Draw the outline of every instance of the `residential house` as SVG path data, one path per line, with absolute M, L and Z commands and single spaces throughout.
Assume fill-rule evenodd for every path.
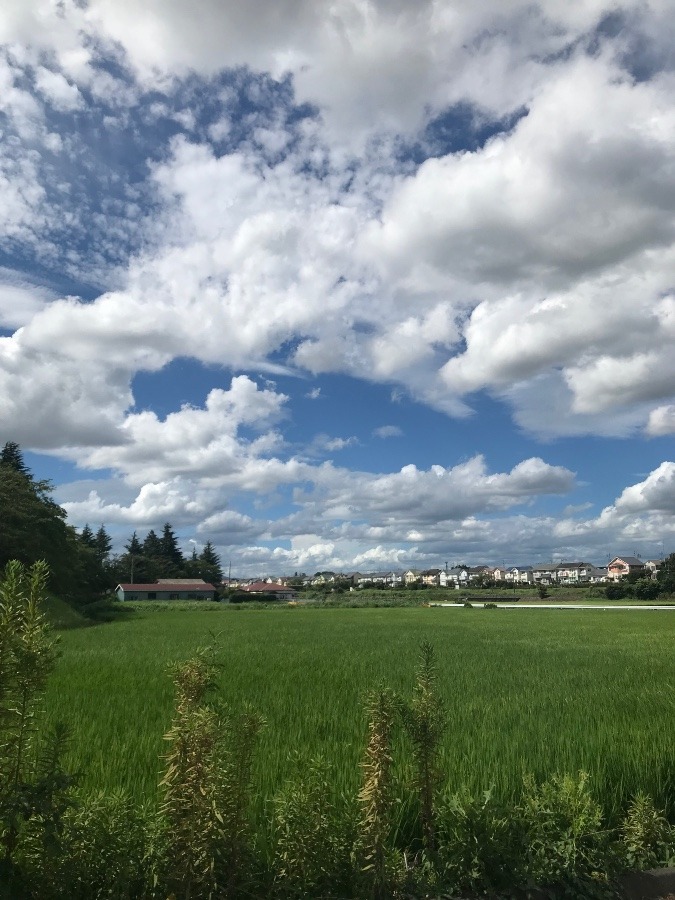
M 460 566 L 455 566 L 448 570 L 441 570 L 439 574 L 439 586 L 444 587 L 459 588 L 466 585 L 468 581 L 468 569 Z
M 644 572 L 645 568 L 643 561 L 636 557 L 629 556 L 623 557 L 616 557 L 609 562 L 607 567 L 609 580 L 618 581 L 630 574 L 636 573 L 640 574 Z
M 440 583 L 440 578 L 441 570 L 436 568 L 425 570 L 420 573 L 422 584 L 429 586 L 438 586 Z
M 560 562 L 557 567 L 557 579 L 560 584 L 572 584 L 589 583 L 595 579 L 597 580 L 602 574 L 598 568 L 592 564 L 585 562 Z
M 533 566 L 514 566 L 505 571 L 504 579 L 511 583 L 533 583 Z
M 532 572 L 534 582 L 542 584 L 552 584 L 557 581 L 557 572 L 558 566 L 554 563 L 544 563 L 533 566 Z
M 644 562 L 645 570 L 645 575 L 649 574 L 654 581 L 657 577 L 659 572 L 663 566 L 663 560 L 648 560 Z
M 241 591 L 254 595 L 269 595 L 278 600 L 292 600 L 297 596 L 297 592 L 289 587 L 279 583 L 272 583 L 265 581 L 257 581 L 243 587 Z
M 403 573 L 402 577 L 404 582 L 406 586 L 419 582 L 421 579 L 421 574 L 419 570 L 414 569 L 410 569 Z

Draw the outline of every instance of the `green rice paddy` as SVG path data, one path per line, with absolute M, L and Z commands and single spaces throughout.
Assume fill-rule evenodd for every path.
M 424 608 L 366 609 L 269 608 L 256 610 L 212 606 L 201 609 L 142 609 L 109 624 L 60 632 L 61 655 L 47 695 L 50 717 L 68 723 L 73 731 L 70 767 L 82 773 L 85 788 L 125 787 L 137 796 L 154 797 L 173 699 L 168 664 L 186 659 L 202 646 L 213 645 L 219 665 L 221 697 L 235 709 L 249 703 L 265 717 L 255 776 L 260 798 L 269 798 L 293 770 L 292 755 L 323 756 L 331 764 L 336 791 L 356 790 L 365 732 L 363 693 L 381 681 L 407 697 L 411 693 L 420 642 L 428 638 L 436 649 L 440 689 L 447 708 L 448 728 L 443 752 L 448 785 L 478 792 L 492 786 L 503 800 L 517 795 L 525 771 L 542 778 L 557 772 L 589 771 L 593 791 L 609 813 L 616 813 L 638 789 L 647 792 L 675 815 L 675 613 L 639 611 L 540 611 Z

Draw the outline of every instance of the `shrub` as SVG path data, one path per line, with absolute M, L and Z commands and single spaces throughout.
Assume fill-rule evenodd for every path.
M 636 599 L 643 601 L 651 601 L 657 598 L 661 591 L 661 587 L 658 582 L 650 578 L 640 578 L 633 584 L 633 593 Z
M 629 869 L 642 870 L 662 865 L 672 865 L 675 860 L 675 828 L 669 824 L 663 813 L 655 808 L 652 799 L 643 794 L 638 794 L 630 804 L 626 817 L 621 827 L 621 853 L 622 861 Z
M 512 814 L 495 803 L 491 791 L 487 791 L 480 797 L 474 797 L 465 791 L 459 793 L 446 795 L 440 806 L 438 832 L 439 840 L 438 853 L 443 883 L 462 896 L 468 893 L 481 896 L 514 888 L 522 880 L 521 851 L 518 831 L 514 824 Z
M 306 766 L 298 756 L 296 760 L 297 777 L 287 783 L 274 800 L 274 818 L 273 827 L 275 846 L 273 865 L 275 885 L 281 896 L 299 898 L 342 896 L 348 893 L 351 876 L 350 852 L 354 839 L 354 814 L 344 803 L 340 808 L 333 800 L 328 768 L 322 760 L 312 760 Z
M 609 833 L 603 827 L 602 810 L 592 797 L 588 787 L 588 774 L 581 772 L 577 777 L 556 775 L 539 785 L 528 775 L 524 781 L 524 793 L 517 811 L 523 835 L 524 847 L 523 861 L 526 874 L 535 885 L 546 885 L 562 884 L 575 891 L 582 897 L 591 897 L 597 888 L 607 885 L 611 864 Z
M 50 872 L 58 853 L 58 840 L 64 813 L 70 802 L 69 795 L 75 779 L 63 770 L 62 760 L 68 742 L 65 726 L 57 725 L 47 736 L 41 729 L 41 704 L 48 677 L 53 669 L 56 653 L 50 627 L 41 609 L 45 596 L 48 572 L 45 562 L 37 562 L 28 570 L 18 561 L 10 561 L 0 581 L 0 884 L 7 888 L 11 897 L 19 897 L 29 890 L 27 881 L 29 870 Z

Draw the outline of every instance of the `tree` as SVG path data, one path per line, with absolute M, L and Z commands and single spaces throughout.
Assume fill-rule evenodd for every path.
M 6 465 L 23 475 L 30 480 L 32 476 L 24 461 L 20 448 L 18 444 L 10 441 L 5 444 L 0 455 L 0 465 Z
M 110 552 L 112 548 L 112 541 L 105 528 L 102 524 L 95 535 L 94 544 L 96 552 L 103 564 L 108 560 Z
M 662 592 L 672 593 L 675 592 L 675 552 L 666 557 L 657 577 Z
M 661 591 L 661 586 L 658 581 L 648 578 L 641 578 L 634 583 L 633 588 L 633 593 L 636 599 L 644 601 L 650 601 L 655 599 Z
M 94 534 L 87 522 L 80 533 L 80 540 L 84 546 L 88 547 L 94 550 L 96 546 L 96 539 Z
M 143 547 L 138 538 L 135 530 L 132 536 L 129 541 L 125 546 L 126 551 L 129 555 L 138 556 L 142 555 L 143 551 Z
M 143 555 L 152 559 L 158 559 L 162 557 L 162 545 L 160 540 L 155 531 L 151 529 L 146 536 L 143 543 Z
M 183 555 L 179 547 L 177 538 L 169 522 L 163 525 L 163 531 L 160 540 L 162 556 L 176 566 L 181 567 L 184 561 Z
M 15 559 L 28 566 L 43 558 L 49 566 L 51 587 L 61 593 L 67 593 L 74 589 L 79 569 L 78 558 L 78 537 L 74 530 L 66 524 L 66 513 L 51 497 L 52 485 L 47 481 L 35 481 L 30 473 L 25 474 L 18 465 L 16 452 L 7 453 L 3 450 L 4 462 L 0 461 L 0 567 L 4 567 L 10 559 Z
M 223 579 L 223 574 L 220 559 L 213 546 L 210 540 L 207 541 L 199 557 L 200 570 L 201 574 L 200 577 L 206 581 L 216 585 L 220 585 Z

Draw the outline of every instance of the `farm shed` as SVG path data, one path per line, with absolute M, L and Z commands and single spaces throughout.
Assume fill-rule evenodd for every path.
M 214 600 L 216 596 L 216 589 L 212 584 L 201 581 L 189 582 L 183 580 L 171 581 L 163 580 L 156 583 L 128 583 L 118 584 L 115 591 L 118 599 L 122 601 L 139 600 L 158 600 L 162 601 L 175 600 Z

